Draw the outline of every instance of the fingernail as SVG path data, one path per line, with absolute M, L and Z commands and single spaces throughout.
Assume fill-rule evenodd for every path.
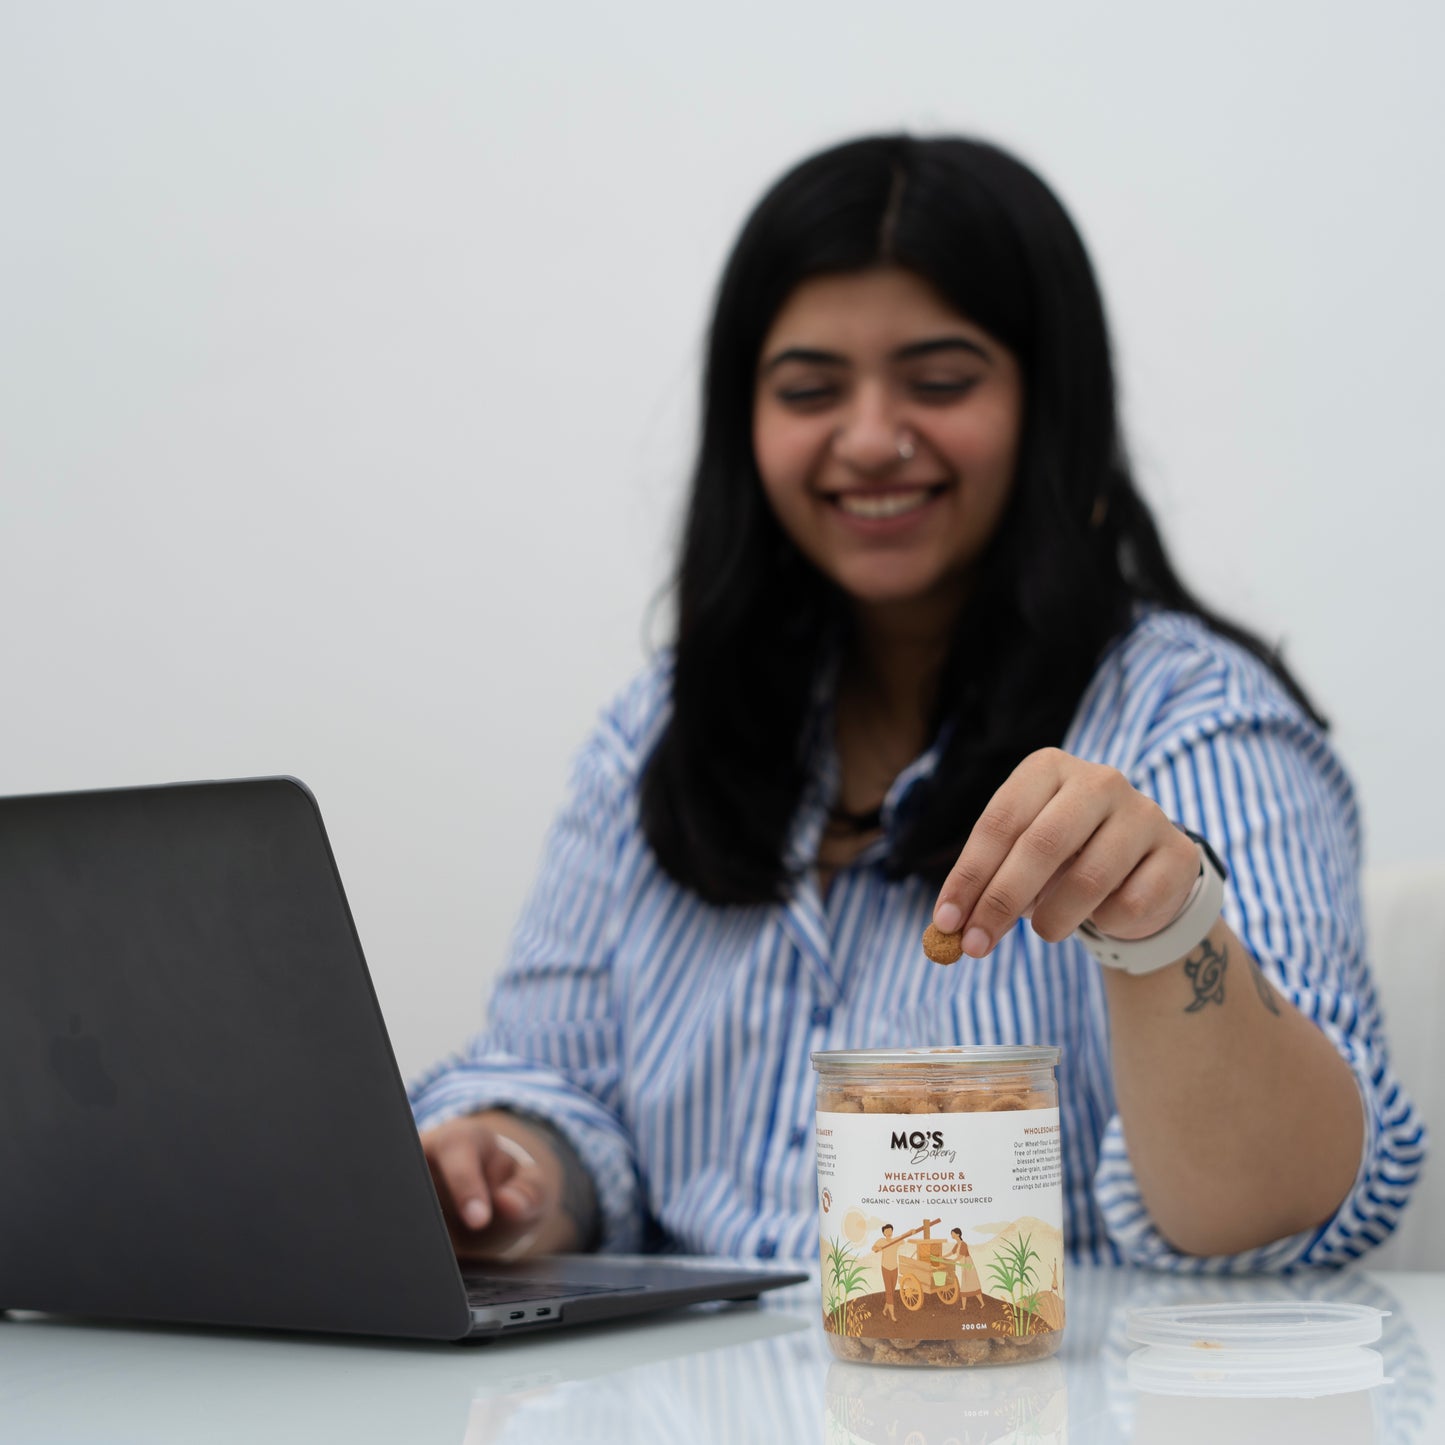
M 965 953 L 976 958 L 981 958 L 987 954 L 991 947 L 991 940 L 985 931 L 977 927 L 972 927 L 966 932 L 962 940 L 962 948 Z
M 934 923 L 942 932 L 949 933 L 957 932 L 963 920 L 961 911 L 957 905 L 951 902 L 945 902 L 935 910 Z
M 472 1229 L 480 1229 L 486 1226 L 490 1220 L 490 1211 L 485 1203 L 479 1199 L 473 1198 L 465 1203 L 462 1208 L 462 1216 L 466 1224 Z

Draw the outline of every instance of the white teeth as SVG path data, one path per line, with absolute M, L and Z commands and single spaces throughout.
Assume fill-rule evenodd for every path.
M 896 517 L 917 509 L 926 504 L 930 498 L 930 492 L 924 490 L 867 495 L 853 494 L 840 494 L 835 499 L 840 508 L 849 514 L 868 519 L 882 519 Z

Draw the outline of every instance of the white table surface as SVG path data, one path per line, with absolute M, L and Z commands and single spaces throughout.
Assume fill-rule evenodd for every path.
M 582 1442 L 666 1442 L 670 1445 L 888 1442 L 892 1445 L 980 1445 L 986 1441 L 1081 1445 L 1136 1441 L 1138 1445 L 1253 1445 L 1261 1443 L 1436 1445 L 1445 1440 L 1445 1274 L 1348 1272 L 1291 1279 L 1198 1280 L 1074 1267 L 1066 1282 L 1069 1316 L 1059 1356 L 1027 1365 L 970 1370 L 888 1369 L 834 1362 L 821 1332 L 816 1285 L 780 1291 L 762 1305 L 698 1311 L 469 1347 L 99 1325 L 22 1317 L 0 1321 L 0 1441 L 29 1445 L 167 1442 L 404 1442 L 408 1445 L 577 1445 Z M 1282 1299 L 1353 1300 L 1391 1311 L 1378 1346 L 1392 1384 L 1319 1398 L 1194 1399 L 1140 1393 L 1129 1386 L 1124 1319 L 1129 1306 L 1191 1300 Z

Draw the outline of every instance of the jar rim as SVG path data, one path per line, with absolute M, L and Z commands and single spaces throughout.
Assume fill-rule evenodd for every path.
M 871 1049 L 814 1051 L 810 1056 L 813 1068 L 820 1072 L 825 1069 L 862 1070 L 898 1065 L 941 1071 L 965 1066 L 995 1064 L 1018 1066 L 1056 1066 L 1063 1050 L 1055 1045 L 958 1045 L 893 1049 Z

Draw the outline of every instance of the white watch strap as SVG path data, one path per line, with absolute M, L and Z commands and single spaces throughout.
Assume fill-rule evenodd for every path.
M 1134 975 L 1151 973 L 1185 957 L 1207 936 L 1220 915 L 1224 898 L 1224 878 L 1211 863 L 1204 849 L 1200 846 L 1200 873 L 1187 900 L 1173 921 L 1155 934 L 1136 940 L 1121 940 L 1102 933 L 1086 921 L 1076 930 L 1076 936 L 1100 964 Z

